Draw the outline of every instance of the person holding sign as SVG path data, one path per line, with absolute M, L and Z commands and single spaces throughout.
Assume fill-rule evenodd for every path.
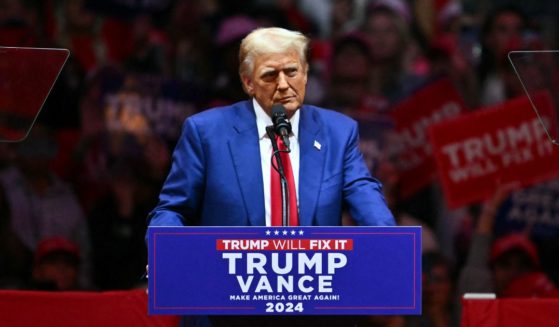
M 342 210 L 345 205 L 358 225 L 394 226 L 394 219 L 385 202 L 380 183 L 370 175 L 358 146 L 357 123 L 340 113 L 304 104 L 308 67 L 306 56 L 310 40 L 300 33 L 279 28 L 261 28 L 255 30 L 243 39 L 239 52 L 240 65 L 239 72 L 243 87 L 250 99 L 229 106 L 216 108 L 191 116 L 185 121 L 182 134 L 174 151 L 171 169 L 161 191 L 159 204 L 149 215 L 149 226 L 172 226 L 193 225 L 216 226 L 341 226 Z M 316 317 L 286 317 L 291 325 L 340 325 L 340 321 L 331 318 L 320 320 Z M 273 138 L 277 143 L 276 152 L 280 152 L 287 187 L 280 189 L 277 156 L 273 156 Z M 264 326 L 284 325 L 286 321 L 279 318 L 254 317 L 249 322 Z M 248 325 L 241 317 L 236 320 L 215 317 L 212 323 L 220 325 L 220 318 L 225 325 Z M 282 203 L 282 192 L 288 201 L 288 211 Z M 276 135 L 268 131 L 266 126 L 274 126 Z M 285 211 L 289 212 L 289 219 L 282 219 Z

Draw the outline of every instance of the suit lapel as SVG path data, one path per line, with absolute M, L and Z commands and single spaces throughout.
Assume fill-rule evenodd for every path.
M 300 157 L 299 184 L 299 200 L 300 226 L 311 226 L 313 223 L 313 218 L 315 214 L 317 202 L 323 174 L 325 151 L 327 151 L 325 139 L 320 129 L 321 125 L 318 119 L 316 111 L 310 107 L 304 106 L 301 110 L 299 133 Z
M 237 104 L 237 116 L 233 122 L 234 124 L 232 136 L 229 140 L 229 148 L 237 175 L 249 221 L 251 226 L 260 226 L 265 225 L 265 210 L 264 205 L 263 182 L 259 144 L 259 140 L 255 116 L 251 101 L 246 101 Z

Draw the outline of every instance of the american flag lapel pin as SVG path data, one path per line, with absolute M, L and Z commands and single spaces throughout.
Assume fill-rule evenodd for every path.
M 315 139 L 314 143 L 314 147 L 319 150 L 321 150 L 321 144 L 317 141 Z

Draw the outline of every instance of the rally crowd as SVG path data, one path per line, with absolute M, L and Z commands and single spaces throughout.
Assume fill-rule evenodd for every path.
M 99 1 L 77 0 L 0 0 L 0 46 L 51 47 L 69 49 L 71 54 L 27 139 L 19 143 L 0 143 L 0 289 L 95 290 L 143 288 L 146 259 L 145 237 L 147 213 L 155 206 L 183 120 L 195 112 L 245 99 L 238 75 L 238 48 L 241 38 L 259 26 L 278 26 L 300 31 L 312 38 L 306 102 L 343 112 L 365 123 L 360 127 L 366 132 L 370 119 L 390 130 L 390 112 L 412 94 L 440 80 L 450 81 L 469 112 L 523 95 L 521 85 L 506 57 L 509 51 L 553 49 L 558 41 L 554 37 L 559 27 L 553 20 L 559 8 L 550 1 L 538 9 L 523 2 L 431 0 L 257 0 L 245 1 L 209 0 Z M 554 296 L 559 277 L 559 266 L 553 259 L 559 248 L 558 232 L 535 234 L 530 224 L 508 228 L 497 221 L 511 195 L 507 185 L 495 185 L 495 196 L 487 202 L 458 209 L 447 208 L 438 181 L 404 196 L 398 160 L 385 154 L 380 141 L 361 144 L 371 170 L 384 184 L 385 197 L 399 225 L 423 225 L 423 315 L 419 317 L 364 317 L 362 326 L 447 326 L 459 323 L 459 296 L 466 292 L 494 292 L 500 297 Z M 559 195 L 556 180 L 545 184 L 551 194 Z M 559 207 L 555 206 L 555 220 L 559 219 Z M 344 217 L 345 224 L 351 224 L 351 217 Z

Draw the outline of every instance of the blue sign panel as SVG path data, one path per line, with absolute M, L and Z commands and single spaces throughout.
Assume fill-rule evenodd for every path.
M 150 227 L 148 236 L 149 262 L 149 314 L 212 315 L 328 315 L 421 314 L 421 227 Z

